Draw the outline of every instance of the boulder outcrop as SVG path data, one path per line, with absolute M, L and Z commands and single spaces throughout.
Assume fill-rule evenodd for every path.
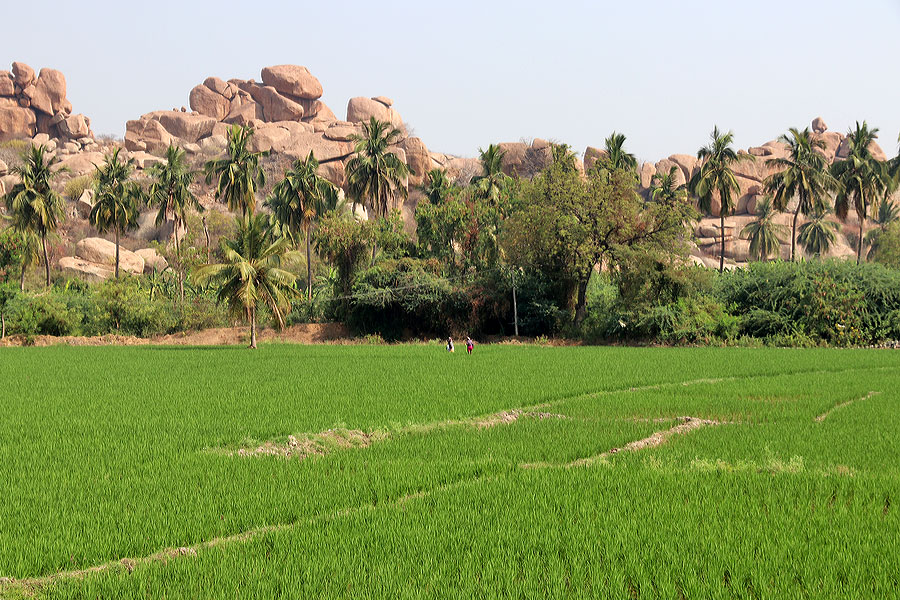
M 116 247 L 115 243 L 101 238 L 84 238 L 76 244 L 74 258 L 89 263 L 100 269 L 114 271 L 115 265 Z M 119 261 L 120 269 L 135 274 L 141 274 L 144 270 L 144 258 L 120 246 L 119 251 Z M 68 267 L 75 267 L 78 260 L 67 262 Z M 86 266 L 79 264 L 82 269 Z
M 51 138 L 59 138 L 71 140 L 93 136 L 90 129 L 90 121 L 85 115 L 72 115 L 72 103 L 66 98 L 66 81 L 64 76 L 58 69 L 42 68 L 37 76 L 32 68 L 25 63 L 13 62 L 11 71 L 0 71 L 0 141 L 15 139 L 31 138 L 38 133 L 45 133 Z

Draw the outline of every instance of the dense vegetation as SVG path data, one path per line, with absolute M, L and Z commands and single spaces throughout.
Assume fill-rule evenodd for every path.
M 721 216 L 721 257 L 725 250 L 724 218 L 733 212 L 738 187 L 732 167 L 754 157 L 734 151 L 731 133 L 714 129 L 709 144 L 699 150 L 700 166 L 687 184 L 677 186 L 674 172 L 656 176 L 646 196 L 638 192 L 637 160 L 625 150 L 625 135 L 612 133 L 602 154 L 586 172 L 566 145 L 552 144 L 550 165 L 529 180 L 504 173 L 502 149 L 492 144 L 480 153 L 482 172 L 468 180 L 451 181 L 441 169 L 428 172 L 418 194 L 415 237 L 409 234 L 395 206 L 411 192 L 404 183 L 409 170 L 390 150 L 403 133 L 373 118 L 354 139 L 357 153 L 347 164 L 348 199 L 320 175 L 315 155 L 293 162 L 263 202 L 256 199 L 267 179 L 261 162 L 267 153 L 250 151 L 253 128 L 232 127 L 225 156 L 206 162 L 203 172 L 217 199 L 239 215 L 212 248 L 206 217 L 192 190 L 196 174 L 186 164 L 183 151 L 170 147 L 143 190 L 133 179 L 133 165 L 113 152 L 91 180 L 72 188 L 93 187 L 96 200 L 89 219 L 96 229 L 116 237 L 116 281 L 94 286 L 52 277 L 46 247 L 63 217 L 60 197 L 51 184 L 56 174 L 40 148 L 29 148 L 17 170 L 23 180 L 5 198 L 11 225 L 0 237 L 0 314 L 4 335 L 124 333 L 145 336 L 216 324 L 247 322 L 253 347 L 258 323 L 280 326 L 301 321 L 341 320 L 361 334 L 377 334 L 389 340 L 456 335 L 562 336 L 590 341 L 815 345 L 868 345 L 900 340 L 896 295 L 900 257 L 900 210 L 889 199 L 900 177 L 900 158 L 878 162 L 869 150 L 879 131 L 862 122 L 848 135 L 849 155 L 828 166 L 811 131 L 792 129 L 783 138 L 787 157 L 766 160 L 774 171 L 763 186 L 768 195 L 756 205 L 757 220 L 744 228 L 755 264 L 740 272 L 726 274 L 722 257 L 718 275 L 691 265 L 688 255 L 698 208 Z M 137 214 L 146 203 L 158 210 L 157 223 L 173 222 L 173 244 L 158 247 L 170 266 L 164 273 L 131 278 L 118 271 L 119 236 L 135 226 Z M 828 215 L 844 220 L 852 209 L 858 218 L 857 266 L 820 260 L 835 239 L 836 224 Z M 769 263 L 789 229 L 774 222 L 777 212 L 792 212 L 790 263 Z M 46 290 L 26 293 L 25 273 L 43 261 Z M 814 259 L 800 261 L 797 243 Z M 810 220 L 798 227 L 801 213 Z M 869 217 L 877 226 L 866 232 Z
M 899 414 L 900 373 L 894 353 L 857 350 L 586 348 L 480 345 L 472 356 L 444 353 L 438 345 L 318 346 L 264 345 L 256 355 L 232 348 L 5 348 L 0 377 L 15 394 L 0 394 L 0 545 L 0 597 L 97 598 L 449 597 L 808 598 L 895 598 L 900 587 Z M 642 450 L 603 454 L 677 425 L 684 416 L 715 421 Z M 80 575 L 76 571 L 99 565 L 106 569 Z

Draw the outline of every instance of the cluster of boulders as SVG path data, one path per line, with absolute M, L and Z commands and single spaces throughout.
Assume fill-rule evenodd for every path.
M 421 139 L 407 136 L 403 120 L 393 107 L 393 101 L 385 96 L 350 98 L 345 121 L 339 120 L 331 109 L 321 101 L 323 90 L 321 83 L 305 66 L 280 65 L 262 68 L 261 81 L 210 77 L 192 89 L 189 95 L 190 112 L 187 108 L 151 112 L 126 123 L 125 147 L 130 151 L 157 153 L 170 144 L 177 144 L 189 153 L 219 153 L 226 147 L 228 130 L 233 124 L 253 126 L 255 132 L 251 144 L 251 151 L 268 151 L 302 159 L 312 152 L 320 163 L 320 173 L 338 186 L 345 186 L 345 164 L 354 152 L 353 136 L 363 133 L 361 124 L 373 117 L 390 122 L 403 133 L 392 151 L 411 167 L 410 185 L 421 184 L 425 172 L 433 166 L 430 153 Z
M 115 272 L 116 245 L 112 242 L 99 237 L 89 237 L 78 242 L 75 247 L 75 256 L 62 258 L 58 261 L 58 265 L 62 270 L 92 281 L 101 281 L 112 277 Z M 162 272 L 168 266 L 164 258 L 153 248 L 146 248 L 132 251 L 119 247 L 119 263 L 120 271 L 135 274 Z
M 79 140 L 93 137 L 90 127 L 90 119 L 81 114 L 72 114 L 72 104 L 66 97 L 66 79 L 60 71 L 44 67 L 36 76 L 34 69 L 22 62 L 12 62 L 12 71 L 0 71 L 0 141 L 12 139 L 30 138 L 38 134 L 44 134 L 51 138 L 66 140 Z

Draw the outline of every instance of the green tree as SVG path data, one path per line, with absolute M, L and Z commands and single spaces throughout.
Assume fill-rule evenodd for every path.
M 891 224 L 897 221 L 900 216 L 900 209 L 895 201 L 885 200 L 879 204 L 876 216 L 872 220 L 878 227 L 869 231 L 866 235 L 865 243 L 868 247 L 867 256 L 867 260 L 872 260 L 877 251 L 881 242 L 881 238 Z
M 766 261 L 772 256 L 778 256 L 780 249 L 780 239 L 779 234 L 783 233 L 785 228 L 774 221 L 777 212 L 770 197 L 766 197 L 758 204 L 756 212 L 757 220 L 750 223 L 742 229 L 742 234 L 749 236 L 750 244 L 749 253 L 752 260 Z
M 565 298 L 560 299 L 570 310 L 574 309 L 574 323 L 579 326 L 586 316 L 588 283 L 596 267 L 604 263 L 608 269 L 619 269 L 631 253 L 641 251 L 657 254 L 663 260 L 686 254 L 687 226 L 694 212 L 686 200 L 674 204 L 660 203 L 645 203 L 636 191 L 636 173 L 620 168 L 609 172 L 592 170 L 586 178 L 570 167 L 568 160 L 561 156 L 530 182 L 522 182 L 522 206 L 505 221 L 502 244 L 512 264 L 544 273 L 558 282 L 564 290 Z
M 14 274 L 18 276 L 20 291 L 24 291 L 25 277 L 27 269 L 34 261 L 40 259 L 41 251 L 41 240 L 33 231 L 20 231 L 13 227 L 8 227 L 0 233 L 0 282 L 11 281 Z
M 372 117 L 368 123 L 363 123 L 363 135 L 353 135 L 351 139 L 355 144 L 355 156 L 348 161 L 346 169 L 349 195 L 355 205 L 362 204 L 377 218 L 385 218 L 393 207 L 396 196 L 408 198 L 408 191 L 405 182 L 410 170 L 389 148 L 401 140 L 402 132 L 391 124 Z M 372 245 L 372 257 L 373 263 L 377 250 L 377 245 Z
M 192 209 L 200 213 L 204 210 L 190 188 L 194 180 L 195 174 L 188 166 L 184 151 L 171 144 L 166 151 L 166 162 L 153 164 L 149 170 L 153 180 L 149 189 L 150 203 L 159 207 L 155 225 L 159 226 L 171 218 L 174 228 L 173 235 L 178 272 L 180 301 L 184 302 L 184 286 L 185 272 L 181 255 L 179 232 L 186 228 L 187 212 Z
M 10 190 L 6 197 L 6 205 L 11 214 L 12 225 L 17 230 L 25 234 L 31 233 L 39 237 L 45 266 L 46 286 L 50 286 L 50 268 L 47 241 L 48 236 L 55 232 L 64 217 L 63 201 L 60 195 L 51 188 L 52 180 L 60 173 L 51 168 L 59 161 L 54 157 L 47 159 L 43 145 L 34 145 L 22 155 L 22 164 L 12 170 L 20 176 L 21 181 Z
M 434 169 L 428 172 L 423 190 L 428 201 L 417 203 L 415 215 L 419 251 L 421 255 L 439 258 L 453 273 L 458 269 L 456 247 L 462 241 L 469 211 L 465 203 L 459 197 L 459 190 L 450 184 L 443 170 Z
M 651 179 L 650 196 L 653 201 L 670 204 L 683 202 L 687 197 L 687 190 L 685 184 L 676 184 L 676 176 L 678 171 L 678 167 L 672 166 L 667 174 L 654 174 Z
M 260 158 L 268 155 L 268 151 L 260 152 L 250 152 L 249 143 L 254 133 L 252 126 L 239 126 L 235 124 L 228 131 L 227 156 L 209 161 L 204 166 L 205 179 L 208 185 L 215 181 L 215 198 L 227 203 L 230 211 L 239 212 L 247 218 L 254 213 L 256 205 L 256 191 L 265 185 L 265 173 L 259 165 Z
M 720 272 L 724 271 L 725 235 L 724 223 L 725 217 L 731 215 L 735 207 L 734 196 L 740 190 L 732 167 L 742 160 L 753 160 L 751 155 L 740 155 L 732 148 L 733 132 L 722 133 L 716 125 L 711 135 L 711 142 L 699 150 L 697 155 L 701 162 L 701 166 L 692 177 L 688 186 L 689 191 L 698 198 L 701 210 L 708 214 L 712 212 L 713 199 L 718 198 L 720 205 L 720 230 L 721 234 Z
M 454 187 L 443 169 L 436 169 L 431 170 L 426 173 L 424 182 L 420 188 L 427 199 L 432 205 L 439 205 L 444 203 L 454 192 Z
M 884 162 L 876 160 L 871 153 L 870 147 L 877 138 L 878 128 L 870 129 L 865 121 L 861 124 L 857 121 L 855 129 L 848 133 L 850 152 L 846 159 L 833 163 L 831 170 L 833 176 L 841 185 L 835 201 L 835 213 L 841 221 L 846 221 L 850 208 L 854 208 L 859 224 L 859 231 L 857 243 L 857 265 L 862 261 L 862 251 L 865 234 L 865 224 L 870 208 L 874 210 L 891 189 L 892 185 L 887 166 Z
M 325 214 L 336 209 L 338 202 L 338 191 L 332 184 L 317 174 L 319 164 L 311 150 L 306 160 L 297 159 L 289 170 L 285 171 L 284 178 L 275 186 L 271 197 L 266 201 L 266 205 L 272 209 L 276 219 L 286 233 L 296 242 L 302 232 L 306 241 L 307 297 L 311 301 L 313 284 L 312 274 L 311 229 L 314 223 Z
M 785 211 L 790 200 L 796 197 L 798 201 L 793 214 L 791 233 L 791 261 L 795 261 L 798 218 L 801 213 L 805 215 L 820 213 L 825 210 L 828 192 L 837 188 L 837 183 L 828 170 L 828 165 L 824 155 L 815 150 L 826 147 L 823 141 L 813 139 L 809 127 L 800 132 L 797 128 L 791 128 L 788 134 L 780 136 L 780 141 L 788 146 L 788 157 L 767 159 L 767 165 L 781 170 L 769 176 L 765 182 L 765 190 L 772 195 L 774 206 L 778 211 Z
M 321 220 L 315 232 L 315 244 L 318 253 L 329 261 L 337 270 L 337 283 L 338 287 L 335 291 L 345 297 L 342 305 L 347 306 L 346 297 L 351 293 L 354 276 L 363 263 L 366 256 L 375 244 L 375 229 L 372 221 L 358 221 L 350 214 L 334 212 L 327 215 Z
M 816 257 L 820 257 L 826 254 L 835 240 L 838 228 L 838 224 L 827 219 L 828 213 L 824 210 L 819 212 L 814 212 L 809 216 L 809 220 L 800 226 L 797 240 L 808 254 Z
M 236 239 L 226 241 L 223 246 L 226 262 L 204 266 L 196 272 L 197 282 L 201 284 L 211 283 L 218 286 L 217 301 L 227 305 L 234 314 L 244 316 L 250 324 L 250 349 L 257 349 L 257 313 L 260 306 L 268 307 L 280 326 L 284 327 L 284 316 L 290 309 L 290 300 L 296 292 L 294 286 L 295 276 L 281 267 L 289 258 L 289 238 L 275 234 L 275 227 L 269 224 L 267 216 L 247 214 L 244 218 L 239 219 Z
M 6 318 L 10 307 L 18 296 L 19 292 L 14 286 L 5 281 L 0 281 L 0 340 L 4 339 L 6 335 Z
M 120 237 L 122 233 L 136 229 L 138 225 L 139 204 L 143 197 L 143 193 L 140 187 L 130 179 L 134 169 L 134 159 L 123 160 L 119 158 L 120 149 L 116 148 L 113 152 L 105 157 L 104 164 L 97 168 L 95 183 L 95 201 L 89 216 L 90 223 L 102 234 L 110 230 L 114 231 L 116 249 L 115 264 L 115 277 L 119 278 L 120 264 Z

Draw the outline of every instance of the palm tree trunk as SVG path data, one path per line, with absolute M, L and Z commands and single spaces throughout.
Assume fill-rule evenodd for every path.
M 791 262 L 795 262 L 796 236 L 797 225 L 800 208 L 799 202 L 798 206 L 794 213 L 792 227 L 791 250 Z
M 857 252 L 857 265 L 861 264 L 862 248 L 863 244 L 864 226 L 864 218 L 859 218 L 859 236 Z
M 117 225 L 115 228 L 115 242 L 116 246 L 115 267 L 115 278 L 118 279 L 119 277 L 119 263 L 120 259 L 119 236 L 119 229 Z
M 206 218 L 205 215 L 202 219 L 202 222 L 204 229 L 206 240 L 206 244 L 207 264 L 211 263 L 210 242 L 210 238 L 209 231 L 207 225 Z
M 5 337 L 5 330 L 6 326 L 5 319 L 5 313 L 1 311 L 0 312 L 0 339 L 4 339 Z
M 257 349 L 257 341 L 256 318 L 256 308 L 254 307 L 250 309 L 250 338 L 251 336 L 250 345 L 250 349 Z
M 306 251 L 307 273 L 307 293 L 308 301 L 311 301 L 312 280 L 311 265 L 311 247 L 309 226 L 307 226 L 306 231 Z
M 45 266 L 46 280 L 46 287 L 50 287 L 50 272 L 48 251 L 47 247 L 46 236 L 42 233 L 42 247 Z
M 27 262 L 23 262 L 21 270 L 20 279 L 20 291 L 23 292 L 25 291 L 24 288 L 27 265 Z
M 721 239 L 720 258 L 720 265 L 719 269 L 720 273 L 724 271 L 724 264 L 725 242 L 724 219 L 724 211 L 720 210 L 720 235 Z

